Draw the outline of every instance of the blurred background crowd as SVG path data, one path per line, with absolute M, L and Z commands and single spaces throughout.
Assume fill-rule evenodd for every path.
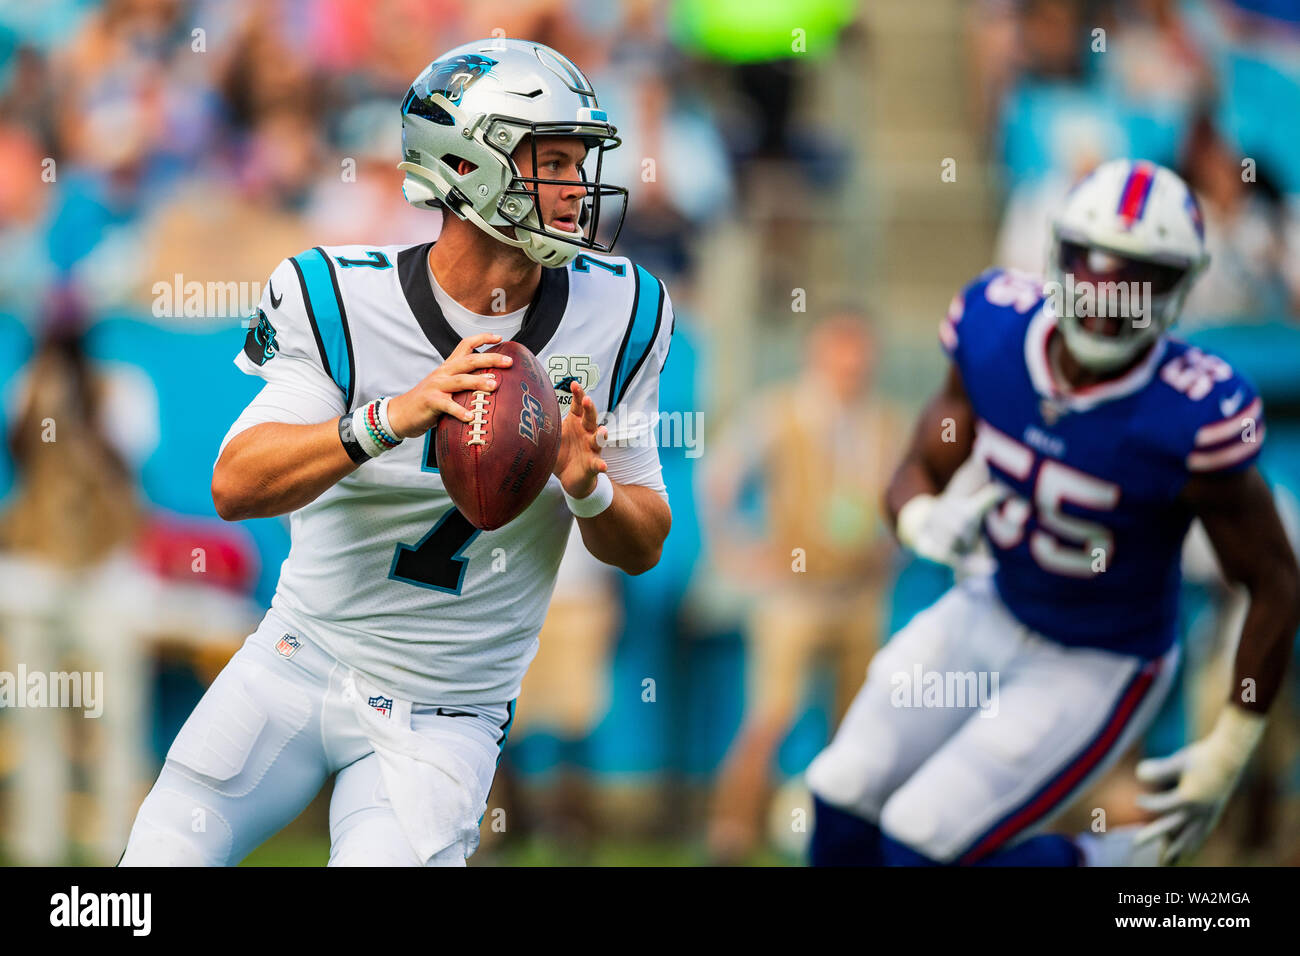
M 0 709 L 0 863 L 115 862 L 136 809 L 181 722 L 269 603 L 288 543 L 287 519 L 224 524 L 214 514 L 208 487 L 218 441 L 260 384 L 233 368 L 245 314 L 159 305 L 160 288 L 192 283 L 262 283 L 279 260 L 316 244 L 426 242 L 439 224 L 401 199 L 399 102 L 411 80 L 442 50 L 491 34 L 541 40 L 583 66 L 622 137 L 603 178 L 630 187 L 630 208 L 618 249 L 665 279 L 679 316 L 660 409 L 703 413 L 703 445 L 661 449 L 675 521 L 659 568 L 630 579 L 571 548 L 485 818 L 483 848 L 472 862 L 796 862 L 805 839 L 800 773 L 832 731 L 876 647 L 950 583 L 945 571 L 899 553 L 881 520 L 879 501 L 913 413 L 942 375 L 935 329 L 954 291 L 989 264 L 1041 270 L 1050 213 L 1075 179 L 1108 157 L 1143 156 L 1179 170 L 1201 196 L 1213 264 L 1192 294 L 1179 332 L 1218 350 L 1262 389 L 1271 422 L 1262 463 L 1294 528 L 1300 470 L 1300 3 L 1293 0 L 621 0 L 1 0 L 0 5 L 0 392 L 8 440 L 0 450 L 0 671 L 103 671 L 106 708 L 98 721 L 63 710 Z M 1241 605 L 1193 534 L 1187 550 L 1184 674 L 1143 749 L 1168 753 L 1196 734 L 1221 702 Z M 1202 861 L 1300 864 L 1300 759 L 1294 727 L 1300 688 L 1292 678 L 1266 747 Z M 318 864 L 327 858 L 327 792 L 251 862 Z M 1131 768 L 1121 768 L 1087 803 L 1133 819 Z

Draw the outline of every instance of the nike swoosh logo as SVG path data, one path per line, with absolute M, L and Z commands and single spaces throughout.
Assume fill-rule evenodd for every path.
M 283 299 L 283 295 L 277 298 L 274 291 L 273 284 L 269 283 L 268 284 L 272 309 L 278 309 Z
M 444 708 L 439 707 L 435 712 L 436 716 L 455 717 L 476 716 L 470 713 L 445 710 Z
M 1224 417 L 1232 416 L 1240 407 L 1244 396 L 1241 390 L 1238 390 L 1236 394 L 1229 398 L 1220 400 L 1220 410 Z

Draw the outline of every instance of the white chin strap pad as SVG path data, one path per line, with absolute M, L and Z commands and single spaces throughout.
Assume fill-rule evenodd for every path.
M 432 185 L 427 181 L 409 171 L 408 170 L 402 186 L 403 195 L 407 202 L 414 206 L 422 208 L 429 208 L 427 204 L 432 201 L 437 201 L 438 197 Z
M 471 222 L 491 237 L 507 245 L 522 249 L 528 257 L 544 267 L 553 268 L 564 267 L 575 258 L 580 250 L 575 244 L 563 238 L 561 231 L 548 228 L 546 237 L 523 229 L 524 239 L 512 238 L 490 224 L 471 206 L 466 205 L 460 211 L 450 210 L 455 214 Z M 447 193 L 451 189 L 434 170 L 404 161 L 397 166 L 407 174 L 403 184 L 403 194 L 409 204 L 425 209 L 429 201 L 439 199 L 438 188 Z M 538 218 L 535 210 L 529 212 L 530 225 L 536 225 Z M 574 236 L 582 236 L 581 229 Z
M 565 266 L 575 258 L 579 251 L 578 247 L 569 242 L 561 240 L 554 240 L 528 232 L 529 242 L 525 249 L 526 254 L 534 261 L 547 268 L 557 268 Z

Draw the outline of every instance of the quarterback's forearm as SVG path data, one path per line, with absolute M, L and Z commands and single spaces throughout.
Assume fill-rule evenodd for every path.
M 284 514 L 305 506 L 357 467 L 348 455 L 340 439 L 336 420 L 314 425 L 264 423 L 250 427 L 230 440 L 214 468 L 211 490 L 217 513 L 225 520 L 231 521 Z
M 576 519 L 585 545 L 590 553 L 600 561 L 613 565 L 632 575 L 644 573 L 657 565 L 662 552 L 662 546 L 671 525 L 671 510 L 660 494 L 647 487 L 629 484 L 614 484 L 614 499 L 605 511 L 593 517 Z

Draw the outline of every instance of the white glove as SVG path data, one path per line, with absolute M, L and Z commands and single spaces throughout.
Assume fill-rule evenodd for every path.
M 1140 808 L 1163 815 L 1139 831 L 1134 844 L 1140 846 L 1156 840 L 1164 841 L 1159 863 L 1168 866 L 1195 852 L 1203 843 L 1217 822 L 1264 731 L 1266 719 L 1264 715 L 1246 711 L 1236 706 L 1227 706 L 1209 735 L 1167 757 L 1142 760 L 1136 768 L 1137 780 L 1157 786 L 1177 785 L 1171 789 L 1139 795 L 1136 802 Z
M 957 568 L 978 544 L 984 515 L 1012 492 L 1007 486 L 990 482 L 969 495 L 959 496 L 920 494 L 908 500 L 898 512 L 897 531 L 899 541 L 923 558 Z

